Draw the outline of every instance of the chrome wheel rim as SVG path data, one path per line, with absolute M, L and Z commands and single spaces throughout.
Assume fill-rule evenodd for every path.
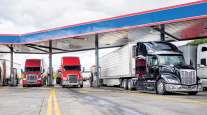
M 158 89 L 157 89 L 159 94 L 162 94 L 164 89 L 164 84 L 161 82 L 160 81 L 158 85 Z

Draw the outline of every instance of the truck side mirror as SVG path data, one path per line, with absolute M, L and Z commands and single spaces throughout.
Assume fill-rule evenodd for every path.
M 85 72 L 85 67 L 83 67 L 82 70 L 82 72 Z

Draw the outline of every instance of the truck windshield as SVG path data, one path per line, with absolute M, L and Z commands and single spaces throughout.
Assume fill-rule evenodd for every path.
M 39 72 L 40 71 L 40 67 L 26 67 L 25 70 L 25 72 Z
M 159 55 L 159 64 L 162 65 L 172 65 L 170 64 L 175 65 L 184 65 L 185 63 L 184 57 L 181 55 Z
M 80 66 L 64 66 L 64 69 L 67 70 L 76 70 L 80 71 L 81 70 Z

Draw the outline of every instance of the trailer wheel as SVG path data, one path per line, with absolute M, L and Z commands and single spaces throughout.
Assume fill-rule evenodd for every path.
M 129 80 L 125 79 L 123 81 L 123 87 L 126 91 L 128 88 L 128 81 Z
M 128 88 L 129 90 L 133 90 L 134 88 L 133 84 L 131 79 L 129 79 L 128 82 Z
M 165 83 L 163 79 L 159 79 L 161 80 L 158 80 L 156 87 L 156 90 L 157 94 L 164 95 L 167 93 L 165 87 Z
M 189 95 L 195 95 L 199 92 L 196 91 L 194 92 L 188 92 Z

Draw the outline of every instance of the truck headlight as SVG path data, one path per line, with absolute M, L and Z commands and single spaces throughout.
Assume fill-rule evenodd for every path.
M 38 79 L 38 80 L 42 80 L 40 76 Z
M 179 84 L 180 83 L 177 79 L 173 79 L 169 78 L 171 79 L 168 78 L 166 79 L 167 83 L 172 83 Z
M 180 84 L 178 83 L 180 83 L 179 79 L 178 79 L 174 77 L 169 75 L 165 75 L 164 77 L 163 75 L 164 80 L 168 83 Z
M 67 77 L 63 77 L 63 80 L 67 80 Z

